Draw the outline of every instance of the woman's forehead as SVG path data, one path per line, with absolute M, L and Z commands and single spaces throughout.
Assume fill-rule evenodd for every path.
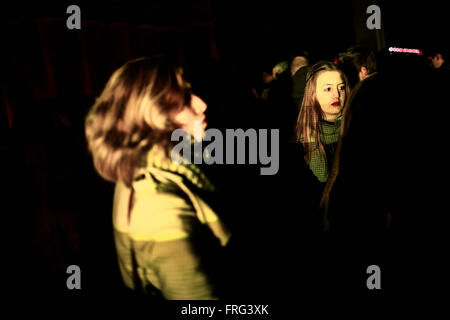
M 318 86 L 328 84 L 338 84 L 343 82 L 343 80 L 340 72 L 338 71 L 322 71 L 318 76 L 317 80 L 317 84 Z

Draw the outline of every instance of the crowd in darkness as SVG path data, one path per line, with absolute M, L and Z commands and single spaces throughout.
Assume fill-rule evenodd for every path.
M 339 164 L 329 160 L 328 178 L 321 182 L 305 161 L 304 148 L 295 133 L 309 72 L 318 59 L 302 50 L 291 52 L 278 61 L 263 63 L 250 78 L 247 72 L 232 72 L 215 61 L 186 66 L 185 73 L 194 90 L 208 105 L 206 113 L 209 126 L 223 130 L 227 128 L 280 128 L 280 158 L 278 175 L 262 176 L 256 165 L 200 165 L 202 169 L 217 186 L 215 209 L 234 232 L 228 248 L 233 260 L 226 264 L 229 280 L 241 289 L 230 293 L 233 297 L 294 298 L 296 290 L 320 294 L 325 290 L 335 295 L 344 287 L 365 290 L 366 266 L 377 263 L 386 270 L 386 287 L 393 290 L 408 286 L 409 274 L 399 272 L 421 257 L 430 265 L 434 263 L 431 252 L 440 248 L 444 214 L 439 208 L 445 198 L 439 182 L 446 181 L 445 132 L 448 110 L 449 58 L 443 50 L 421 56 L 370 52 L 376 64 L 376 70 L 337 53 L 328 60 L 347 75 L 353 103 L 344 112 L 345 137 L 334 143 L 332 160 L 339 149 Z M 94 170 L 85 142 L 84 118 L 96 99 L 91 96 L 74 96 L 70 93 L 59 99 L 32 101 L 18 99 L 15 125 L 10 130 L 6 116 L 2 115 L 2 168 L 19 168 L 4 171 L 3 195 L 8 199 L 4 202 L 4 224 L 10 226 L 4 236 L 15 245 L 9 248 L 11 274 L 25 275 L 11 278 L 13 291 L 23 291 L 75 294 L 66 290 L 66 267 L 72 264 L 79 265 L 83 273 L 83 293 L 115 293 L 124 291 L 116 259 L 111 220 L 113 185 L 100 179 Z M 367 79 L 357 78 L 362 66 L 367 70 Z M 339 171 L 336 177 L 330 174 L 333 168 Z
M 267 281 L 272 281 L 273 293 L 283 292 L 287 285 L 297 288 L 306 288 L 319 291 L 348 287 L 366 289 L 361 279 L 361 270 L 372 261 L 378 261 L 387 271 L 387 288 L 401 290 L 413 285 L 408 279 L 421 268 L 429 271 L 441 262 L 439 253 L 445 233 L 443 229 L 443 196 L 440 181 L 446 180 L 444 171 L 430 172 L 430 167 L 445 168 L 445 158 L 432 151 L 441 149 L 445 133 L 444 127 L 436 123 L 438 114 L 445 119 L 447 114 L 445 92 L 449 82 L 448 62 L 432 63 L 443 55 L 436 52 L 426 52 L 424 56 L 376 54 L 377 73 L 360 83 L 353 64 L 338 64 L 346 73 L 355 96 L 348 114 L 347 126 L 340 156 L 339 173 L 330 192 L 330 181 L 320 183 L 305 166 L 304 157 L 293 136 L 300 105 L 298 95 L 302 96 L 308 65 L 291 74 L 293 57 L 281 73 L 276 74 L 277 68 L 261 70 L 263 83 L 245 106 L 257 105 L 258 112 L 250 111 L 247 117 L 263 119 L 264 126 L 281 128 L 280 171 L 276 177 L 239 176 L 238 180 L 226 179 L 228 191 L 233 190 L 241 200 L 242 214 L 237 215 L 243 236 L 250 237 L 252 246 L 243 248 L 243 257 L 250 253 L 260 263 L 248 273 L 259 274 L 253 288 L 261 288 L 257 292 L 266 293 Z M 327 187 L 329 200 L 325 221 L 323 208 L 317 209 Z M 415 283 L 417 289 L 434 282 L 421 279 Z M 270 277 L 261 265 L 275 266 Z M 402 268 L 407 265 L 416 265 L 409 273 Z M 331 229 L 324 234 L 324 220 Z M 314 65 L 314 57 L 307 57 Z M 337 55 L 330 60 L 339 60 Z

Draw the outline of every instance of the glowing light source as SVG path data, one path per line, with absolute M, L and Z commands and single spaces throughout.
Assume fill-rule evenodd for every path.
M 402 48 L 394 47 L 389 47 L 389 52 L 405 53 L 410 54 L 414 54 L 421 55 L 423 54 L 421 50 L 417 49 Z

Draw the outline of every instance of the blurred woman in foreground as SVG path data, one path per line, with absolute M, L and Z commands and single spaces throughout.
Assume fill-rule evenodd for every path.
M 190 84 L 183 78 L 183 69 L 161 58 L 142 58 L 130 61 L 114 72 L 86 118 L 85 132 L 96 170 L 105 179 L 116 183 L 113 210 L 113 220 L 115 241 L 121 273 L 126 286 L 134 290 L 169 299 L 215 299 L 221 296 L 218 282 L 220 278 L 219 265 L 222 247 L 226 245 L 231 235 L 217 215 L 199 195 L 214 191 L 214 187 L 196 165 L 172 161 L 170 156 L 173 145 L 170 137 L 175 129 L 182 129 L 188 134 L 194 137 L 194 128 L 201 129 L 203 135 L 206 125 L 204 113 L 207 107 L 202 100 L 191 92 Z

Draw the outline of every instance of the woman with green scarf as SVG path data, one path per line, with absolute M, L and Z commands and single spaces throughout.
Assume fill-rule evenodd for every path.
M 326 182 L 329 170 L 331 167 L 338 141 L 342 119 L 342 111 L 350 92 L 347 79 L 344 73 L 335 66 L 332 62 L 326 61 L 320 61 L 311 67 L 310 71 L 307 73 L 305 92 L 297 122 L 296 133 L 296 139 L 303 144 L 305 152 L 305 160 L 314 174 L 320 182 Z
M 162 58 L 141 58 L 130 61 L 114 72 L 87 116 L 85 126 L 86 137 L 96 170 L 101 177 L 116 184 L 113 205 L 113 222 L 115 243 L 121 275 L 126 286 L 135 291 L 152 295 L 156 298 L 191 300 L 216 299 L 223 296 L 219 283 L 223 275 L 220 263 L 223 253 L 223 248 L 228 242 L 231 233 L 207 201 L 206 196 L 214 191 L 214 187 L 196 164 L 185 163 L 170 156 L 173 145 L 171 138 L 173 131 L 179 128 L 196 140 L 201 140 L 205 133 L 206 122 L 205 117 L 206 103 L 191 91 L 190 85 L 183 76 L 183 69 Z

